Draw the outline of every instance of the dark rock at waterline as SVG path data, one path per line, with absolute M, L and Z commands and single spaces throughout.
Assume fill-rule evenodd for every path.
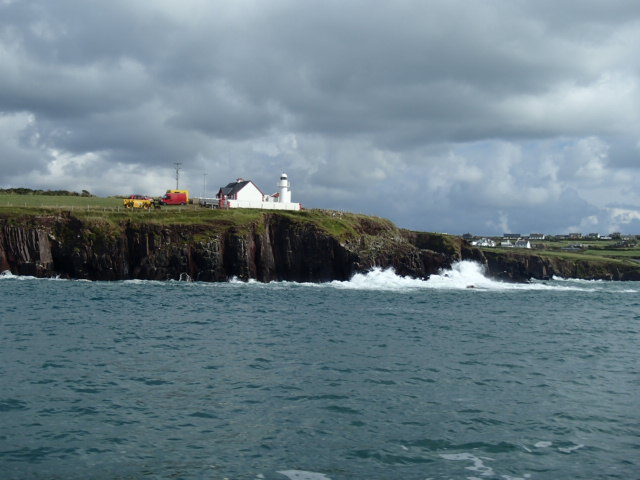
M 535 255 L 484 251 L 471 246 L 458 236 L 401 230 L 387 220 L 359 215 L 317 211 L 311 214 L 300 214 L 265 212 L 256 213 L 248 223 L 238 224 L 225 219 L 199 224 L 159 224 L 151 222 L 126 220 L 118 223 L 77 218 L 69 213 L 47 216 L 0 217 L 0 271 L 10 270 L 13 274 L 98 280 L 146 279 L 152 280 L 189 279 L 200 281 L 226 281 L 234 277 L 244 280 L 314 282 L 349 279 L 355 273 L 368 271 L 374 267 L 393 268 L 398 275 L 425 278 L 462 260 L 471 260 L 485 265 L 488 275 L 501 280 L 521 282 L 532 278 L 545 279 L 555 276 L 593 279 L 640 280 L 640 267 L 584 261 L 574 261 Z
M 640 266 L 625 264 L 615 261 L 590 260 L 587 256 L 583 259 L 573 259 L 527 253 L 520 253 L 516 251 L 506 253 L 484 250 L 483 255 L 488 271 L 495 279 L 520 282 L 532 279 L 546 280 L 555 277 L 584 279 L 589 280 L 597 280 L 636 281 L 640 280 Z

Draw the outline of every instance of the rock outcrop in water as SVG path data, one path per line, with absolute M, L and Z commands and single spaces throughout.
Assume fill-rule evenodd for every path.
M 68 213 L 40 216 L 0 217 L 0 271 L 10 270 L 13 274 L 98 280 L 147 279 L 151 280 L 186 279 L 201 281 L 226 281 L 235 277 L 244 280 L 314 282 L 349 279 L 355 273 L 367 271 L 374 267 L 393 268 L 400 275 L 425 278 L 461 260 L 472 260 L 485 264 L 489 275 L 509 281 L 525 281 L 531 278 L 546 278 L 553 276 L 623 280 L 640 279 L 640 268 L 584 262 L 571 262 L 531 255 L 516 255 L 482 251 L 470 246 L 459 237 L 401 230 L 387 220 L 359 215 L 315 211 L 311 213 L 255 213 L 249 222 L 234 222 L 221 217 L 213 221 L 189 224 L 166 224 L 136 220 L 108 221 L 97 218 L 83 219 Z

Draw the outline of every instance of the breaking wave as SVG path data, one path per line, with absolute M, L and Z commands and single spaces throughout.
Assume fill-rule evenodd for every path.
M 19 275 L 13 274 L 10 270 L 6 270 L 0 273 L 0 280 L 12 280 L 16 281 L 33 280 L 43 280 L 34 276 L 24 275 Z M 59 280 L 58 276 L 44 279 L 45 280 Z
M 451 269 L 443 269 L 437 274 L 432 275 L 426 280 L 400 276 L 392 268 L 388 269 L 375 268 L 368 272 L 356 274 L 348 281 L 335 281 L 330 283 L 333 287 L 346 289 L 363 290 L 408 291 L 419 289 L 465 290 L 491 290 L 496 291 L 519 290 L 551 290 L 594 291 L 594 284 L 562 284 L 562 282 L 548 282 L 536 281 L 528 283 L 510 283 L 500 281 L 487 277 L 484 266 L 478 263 L 470 261 L 461 261 L 452 265 Z
M 256 288 L 292 288 L 301 287 L 332 288 L 348 290 L 406 292 L 421 290 L 457 290 L 480 291 L 524 291 L 539 290 L 587 292 L 608 291 L 619 293 L 640 293 L 639 282 L 617 282 L 597 280 L 585 280 L 555 277 L 551 280 L 545 281 L 534 280 L 528 283 L 513 283 L 501 281 L 487 277 L 484 265 L 471 261 L 461 261 L 453 264 L 450 269 L 443 269 L 437 274 L 433 274 L 427 279 L 419 279 L 398 275 L 393 268 L 384 269 L 377 267 L 365 273 L 355 274 L 349 281 L 334 281 L 326 283 L 303 283 L 284 281 L 264 283 L 252 279 L 245 281 L 235 277 L 224 283 L 192 281 L 189 276 L 183 276 L 178 280 L 148 280 L 138 279 L 122 280 L 123 283 L 134 285 L 148 285 L 189 288 L 187 285 L 197 288 L 218 288 L 224 285 L 234 288 L 242 288 L 247 285 Z M 0 281 L 19 281 L 23 280 L 89 282 L 89 280 L 66 280 L 58 277 L 40 278 L 29 276 L 16 275 L 7 270 L 0 273 Z

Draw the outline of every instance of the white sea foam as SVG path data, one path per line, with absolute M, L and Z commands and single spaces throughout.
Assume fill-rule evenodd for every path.
M 568 285 L 578 287 L 582 290 L 590 289 L 589 291 L 601 290 L 601 287 L 606 284 L 624 285 L 633 284 L 637 285 L 639 282 L 612 282 L 599 279 L 593 280 L 570 278 L 566 278 L 554 276 L 551 279 L 556 283 L 562 285 Z M 639 293 L 640 290 L 636 288 L 627 288 L 616 289 L 616 293 Z
M 330 478 L 325 475 L 320 473 L 298 470 L 288 470 L 284 471 L 279 471 L 277 472 L 287 477 L 291 480 L 330 480 Z
M 254 279 L 242 280 L 237 277 L 238 276 L 234 276 L 230 279 L 229 279 L 228 283 L 233 284 L 256 284 L 261 283 Z
M 478 457 L 470 453 L 459 453 L 455 454 L 440 454 L 441 457 L 447 460 L 462 461 L 471 461 L 473 465 L 465 467 L 465 469 L 478 473 L 482 476 L 495 476 L 494 470 L 490 467 L 485 465 L 483 461 L 488 460 L 490 461 L 494 459 L 486 457 Z M 470 479 L 477 477 L 466 477 Z
M 498 291 L 503 290 L 554 290 L 591 291 L 587 286 L 550 284 L 546 282 L 516 283 L 503 282 L 487 277 L 484 266 L 478 263 L 470 261 L 461 261 L 452 265 L 451 269 L 443 270 L 438 274 L 431 275 L 427 280 L 417 279 L 397 275 L 393 269 L 387 269 L 375 268 L 366 273 L 359 273 L 355 275 L 348 281 L 334 281 L 329 284 L 337 288 L 359 290 L 408 291 L 419 289 L 432 289 L 453 290 L 470 289 Z
M 552 278 L 554 281 L 563 282 L 572 282 L 593 283 L 603 283 L 604 281 L 605 280 L 599 279 L 591 279 L 593 280 L 584 279 L 572 278 L 562 277 L 554 275 Z
M 479 457 L 470 453 L 458 453 L 454 454 L 439 454 L 440 457 L 447 460 L 460 461 L 469 461 L 473 464 L 464 468 L 480 475 L 479 477 L 475 476 L 468 476 L 466 480 L 481 480 L 482 477 L 500 478 L 504 480 L 529 480 L 532 476 L 529 474 L 525 474 L 521 477 L 516 477 L 508 475 L 496 475 L 496 472 L 489 466 L 485 465 L 484 461 L 493 461 L 494 459 L 487 457 Z
M 442 270 L 438 275 L 431 275 L 427 282 L 430 287 L 435 288 L 461 289 L 466 288 L 497 289 L 505 289 L 519 285 L 515 284 L 501 282 L 491 279 L 486 276 L 484 266 L 478 263 L 469 261 L 462 261 L 453 264 L 451 270 Z
M 555 278 L 551 281 L 534 281 L 527 283 L 519 283 L 503 282 L 487 277 L 483 265 L 470 261 L 461 261 L 452 265 L 451 269 L 444 269 L 425 280 L 401 276 L 392 269 L 375 268 L 368 272 L 355 274 L 349 281 L 335 281 L 327 283 L 303 283 L 282 281 L 265 284 L 252 279 L 246 281 L 233 277 L 226 284 L 239 286 L 250 285 L 269 288 L 300 286 L 325 287 L 353 290 L 388 291 L 405 292 L 434 289 L 443 290 L 500 291 L 525 290 L 578 291 L 586 292 L 603 291 L 615 291 L 615 293 L 639 293 L 640 289 L 630 288 L 626 282 L 609 282 L 598 280 L 587 280 Z M 212 285 L 208 282 L 195 282 L 184 273 L 179 280 L 149 280 L 135 279 L 123 280 L 124 283 L 144 285 L 174 285 L 178 283 L 194 285 Z M 38 280 L 42 281 L 63 280 L 58 277 L 38 278 L 31 276 L 16 275 L 7 270 L 0 273 L 0 280 Z M 616 284 L 613 289 L 611 284 Z
M 7 280 L 41 280 L 33 276 L 30 276 L 16 275 L 12 273 L 8 270 L 7 270 L 0 273 L 0 279 Z
M 583 444 L 579 444 L 571 447 L 562 448 L 564 447 L 559 447 L 558 450 L 559 451 L 563 453 L 570 453 L 585 447 L 584 446 Z
M 548 441 L 540 441 L 536 443 L 535 442 L 534 447 L 539 448 L 546 448 L 551 446 L 552 444 L 552 442 Z
M 424 280 L 398 276 L 393 269 L 387 269 L 375 268 L 366 273 L 357 273 L 348 281 L 336 281 L 330 282 L 330 285 L 340 288 L 358 290 L 388 290 L 392 291 L 401 290 L 425 288 L 426 284 Z
M 153 280 L 135 279 L 130 279 L 126 280 L 121 281 L 126 284 L 137 285 L 152 285 L 156 284 L 160 285 L 168 283 L 168 281 Z

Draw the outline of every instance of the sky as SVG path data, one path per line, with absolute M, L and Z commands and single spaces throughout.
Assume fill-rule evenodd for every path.
M 497 235 L 504 233 L 640 233 L 640 2 L 613 0 L 483 0 L 321 0 L 111 0 L 0 0 L 0 188 L 87 190 L 99 196 L 137 194 L 159 195 L 176 186 L 176 163 L 180 163 L 179 187 L 190 189 L 192 196 L 211 196 L 235 178 L 251 179 L 266 193 L 275 193 L 281 172 L 289 174 L 293 199 L 307 208 L 337 209 L 389 218 L 402 228 L 458 234 Z

